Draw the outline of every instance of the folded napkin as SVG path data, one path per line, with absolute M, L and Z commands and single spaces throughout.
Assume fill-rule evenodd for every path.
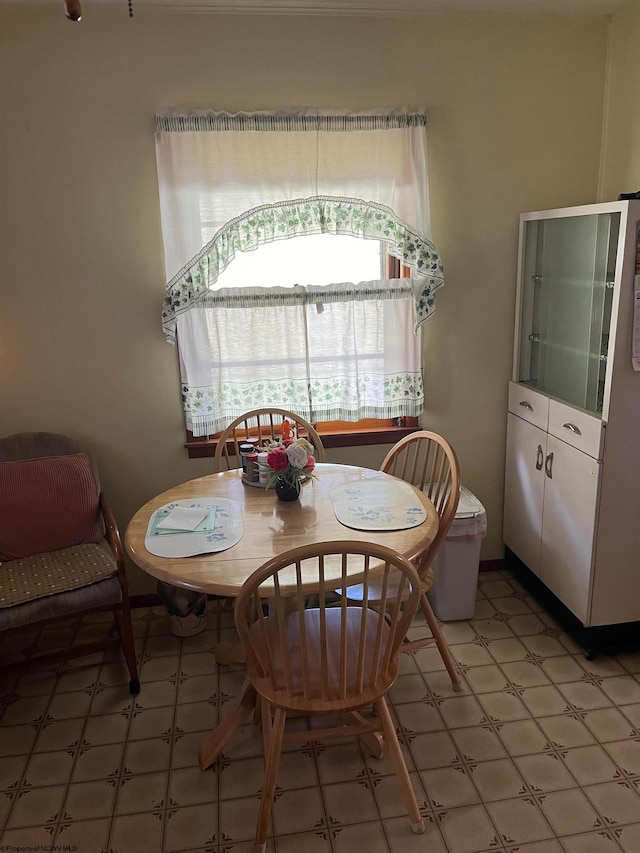
M 215 527 L 216 513 L 216 507 L 196 505 L 191 507 L 175 506 L 169 509 L 164 508 L 156 512 L 153 517 L 149 535 L 161 535 L 210 531 Z

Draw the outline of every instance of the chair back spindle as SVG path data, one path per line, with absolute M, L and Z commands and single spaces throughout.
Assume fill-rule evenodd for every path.
M 218 438 L 214 458 L 214 468 L 216 472 L 240 467 L 240 444 L 249 441 L 256 441 L 259 447 L 273 441 L 278 441 L 283 438 L 283 424 L 288 420 L 296 438 L 304 437 L 313 445 L 315 462 L 323 462 L 325 457 L 323 445 L 319 435 L 313 425 L 303 418 L 287 410 L 277 408 L 269 409 L 265 408 L 248 411 L 231 422 Z

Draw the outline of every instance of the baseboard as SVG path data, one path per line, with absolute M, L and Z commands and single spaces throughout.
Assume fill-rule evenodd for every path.
M 130 606 L 133 608 L 149 607 L 158 606 L 162 604 L 159 596 L 155 593 L 148 593 L 144 594 L 136 594 L 130 595 Z
M 497 571 L 501 571 L 506 569 L 506 564 L 504 558 L 501 559 L 485 560 L 480 561 L 479 566 L 479 572 Z

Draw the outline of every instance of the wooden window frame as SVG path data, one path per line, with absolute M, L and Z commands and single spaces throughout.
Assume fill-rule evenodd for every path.
M 315 424 L 325 449 L 332 448 L 387 444 L 394 444 L 403 437 L 419 429 L 418 418 L 412 417 L 403 417 L 392 419 L 366 419 L 354 423 L 341 421 L 324 422 Z M 215 453 L 218 435 L 194 437 L 191 431 L 187 431 L 187 438 L 185 444 L 189 458 L 197 458 L 212 457 Z

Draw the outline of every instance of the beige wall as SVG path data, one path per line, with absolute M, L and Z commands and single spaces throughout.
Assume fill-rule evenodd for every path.
M 625 5 L 611 22 L 607 95 L 605 103 L 605 121 L 603 139 L 603 165 L 601 175 L 601 200 L 616 198 L 620 192 L 634 192 L 640 190 L 640 0 L 634 0 Z
M 501 515 L 507 381 L 510 377 L 518 214 L 522 211 L 597 200 L 607 53 L 607 21 L 600 19 L 484 15 L 389 18 L 225 15 L 166 12 L 140 6 L 131 21 L 123 8 L 109 8 L 87 1 L 80 25 L 65 21 L 61 4 L 0 9 L 1 198 L 2 300 L 0 310 L 0 434 L 29 429 L 66 430 L 89 441 L 99 456 L 105 486 L 123 529 L 133 512 L 149 498 L 176 483 L 209 472 L 211 462 L 186 458 L 175 350 L 162 340 L 160 317 L 164 281 L 152 127 L 153 111 L 162 106 L 210 107 L 232 111 L 303 105 L 357 109 L 404 105 L 427 108 L 434 240 L 445 264 L 446 283 L 425 336 L 426 426 L 444 432 L 458 449 L 464 481 L 488 508 L 489 532 L 481 553 L 485 560 L 502 556 Z M 330 452 L 330 460 L 378 465 L 386 448 Z M 609 101 L 618 126 L 632 87 L 625 82 Z M 618 175 L 609 163 L 607 186 L 628 185 L 633 171 Z M 153 588 L 149 578 L 131 569 L 134 592 Z M 616 162 L 638 131 L 637 120 Z

